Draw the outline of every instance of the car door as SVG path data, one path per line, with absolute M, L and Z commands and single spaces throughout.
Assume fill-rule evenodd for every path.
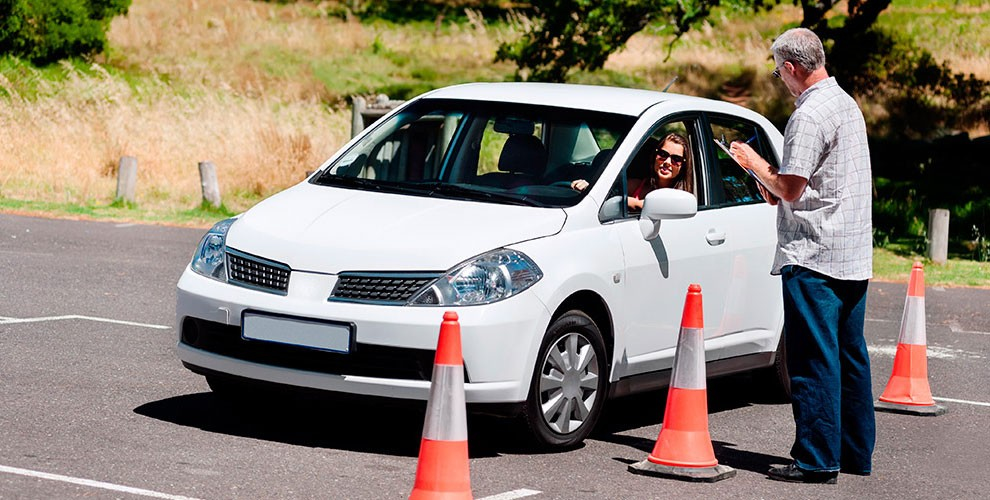
M 747 142 L 772 165 L 777 166 L 777 156 L 766 130 L 752 121 L 728 114 L 704 113 L 701 120 L 703 152 L 707 169 L 705 206 L 700 208 L 696 222 L 702 222 L 724 242 L 718 246 L 718 265 L 722 273 L 722 311 L 720 324 L 706 324 L 706 359 L 723 359 L 773 348 L 782 312 L 779 278 L 770 274 L 776 243 L 776 209 L 763 200 L 753 179 L 723 150 L 716 144 L 716 139 L 727 145 L 736 140 Z
M 624 350 L 618 358 L 616 373 L 619 377 L 657 371 L 671 368 L 679 331 L 687 289 L 690 284 L 697 283 L 702 286 L 704 317 L 707 333 L 721 328 L 729 282 L 725 279 L 731 271 L 731 259 L 724 250 L 725 234 L 730 231 L 716 211 L 701 210 L 693 218 L 662 221 L 658 239 L 644 240 L 637 214 L 625 208 L 623 216 L 612 225 L 622 248 L 625 261 L 622 314 L 626 319 L 624 330 Z M 706 178 L 709 174 L 707 155 L 703 141 L 702 121 L 700 114 L 682 114 L 658 122 L 626 167 L 626 174 L 619 177 L 614 191 L 629 193 L 625 182 L 628 176 L 640 175 L 653 158 L 651 154 L 667 134 L 673 131 L 684 135 L 688 138 L 690 159 L 694 166 L 694 191 L 704 208 L 709 197 Z

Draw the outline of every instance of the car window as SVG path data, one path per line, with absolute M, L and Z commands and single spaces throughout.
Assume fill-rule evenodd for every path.
M 629 203 L 631 198 L 640 200 L 644 199 L 646 194 L 658 187 L 653 179 L 656 175 L 654 168 L 657 157 L 657 151 L 672 134 L 685 140 L 682 169 L 685 169 L 683 177 L 678 183 L 676 187 L 698 195 L 699 177 L 699 169 L 696 164 L 701 157 L 698 153 L 699 147 L 694 118 L 684 118 L 671 121 L 659 122 L 642 143 L 625 167 L 624 172 L 616 181 L 609 193 L 607 200 L 617 196 L 623 196 L 626 202 L 617 207 L 604 207 L 600 212 L 600 220 L 605 221 L 617 217 L 634 218 L 639 216 L 640 210 L 635 203 Z M 615 200 L 605 202 L 615 204 Z
M 748 143 L 764 158 L 775 167 L 777 160 L 769 141 L 759 126 L 743 119 L 721 115 L 709 116 L 709 123 L 713 144 L 709 145 L 709 149 L 715 159 L 714 172 L 710 179 L 714 205 L 725 206 L 764 202 L 754 181 L 725 151 L 713 142 L 718 140 L 727 146 L 736 140 Z
M 586 194 L 569 187 L 572 179 L 582 178 L 594 183 L 604 170 L 603 151 L 609 151 L 621 142 L 634 122 L 636 117 L 581 110 L 498 102 L 422 99 L 411 104 L 374 127 L 312 182 L 354 189 L 375 190 L 436 197 L 447 197 L 495 203 L 510 203 L 562 207 L 575 205 Z

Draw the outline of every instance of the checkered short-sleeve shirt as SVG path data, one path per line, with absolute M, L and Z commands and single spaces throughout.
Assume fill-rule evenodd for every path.
M 872 189 L 871 166 L 864 118 L 855 100 L 840 88 L 833 77 L 814 84 L 797 98 L 797 108 L 786 125 L 782 165 L 778 173 L 801 176 L 809 181 L 801 197 L 793 202 L 780 201 L 777 214 L 778 242 L 772 273 L 777 275 L 785 265 L 798 265 L 837 279 L 850 280 L 864 280 L 872 277 Z

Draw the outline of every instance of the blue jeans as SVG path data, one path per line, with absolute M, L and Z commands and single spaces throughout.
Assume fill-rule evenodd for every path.
M 783 268 L 782 273 L 787 359 L 787 367 L 791 376 L 792 408 L 796 426 L 795 441 L 790 453 L 799 468 L 809 471 L 840 471 L 856 474 L 870 474 L 875 440 L 875 424 L 870 366 L 864 334 L 865 311 L 868 281 L 838 280 L 793 264 Z

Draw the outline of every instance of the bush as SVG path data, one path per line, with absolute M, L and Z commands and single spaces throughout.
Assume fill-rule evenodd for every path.
M 46 64 L 70 57 L 91 55 L 102 52 L 106 45 L 106 32 L 113 17 L 127 12 L 132 0 L 0 0 L 0 54 L 8 54 L 39 64 Z

